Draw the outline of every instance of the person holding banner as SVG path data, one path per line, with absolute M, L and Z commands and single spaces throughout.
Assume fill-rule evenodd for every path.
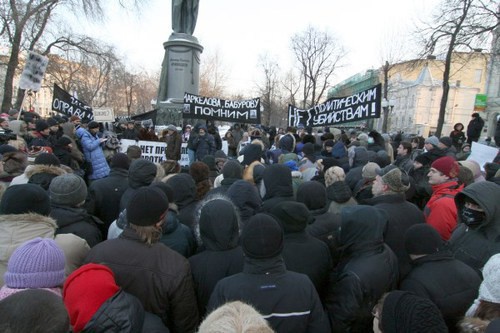
M 110 169 L 105 157 L 101 146 L 107 139 L 98 137 L 97 134 L 99 130 L 99 124 L 92 120 L 88 125 L 88 130 L 81 127 L 76 131 L 76 135 L 80 140 L 85 158 L 92 165 L 91 172 L 86 175 L 89 181 L 106 177 L 110 174 Z
M 166 130 L 163 133 L 163 139 L 167 144 L 165 153 L 168 160 L 172 160 L 177 161 L 181 159 L 181 152 L 182 136 L 174 125 L 168 125 Z

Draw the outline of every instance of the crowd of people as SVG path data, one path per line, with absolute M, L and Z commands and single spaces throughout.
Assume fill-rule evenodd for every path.
M 456 124 L 449 136 L 423 138 L 399 133 L 391 135 L 373 130 L 297 127 L 280 128 L 235 123 L 223 136 L 211 120 L 181 127 L 170 124 L 159 134 L 132 121 L 120 120 L 109 129 L 94 121 L 86 122 L 77 117 L 56 116 L 43 120 L 14 110 L 1 117 L 0 221 L 0 331 L 13 332 L 320 332 L 499 332 L 500 318 L 500 155 L 482 166 L 471 158 L 471 143 L 480 140 L 482 125 L 474 113 L 466 133 L 464 124 Z M 140 146 L 133 145 L 119 153 L 119 139 L 166 141 L 165 161 L 157 164 L 144 158 Z M 181 166 L 181 144 L 186 143 L 190 166 Z

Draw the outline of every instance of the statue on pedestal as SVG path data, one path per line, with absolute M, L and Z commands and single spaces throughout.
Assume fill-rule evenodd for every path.
M 172 0 L 172 28 L 175 33 L 183 33 L 191 35 L 193 34 L 196 24 L 198 9 L 199 0 Z

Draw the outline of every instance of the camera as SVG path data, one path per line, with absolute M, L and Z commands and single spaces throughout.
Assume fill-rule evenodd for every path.
M 13 131 L 7 131 L 3 129 L 0 129 L 0 144 L 7 144 L 9 140 L 17 140 L 17 135 L 13 133 L 11 132 Z

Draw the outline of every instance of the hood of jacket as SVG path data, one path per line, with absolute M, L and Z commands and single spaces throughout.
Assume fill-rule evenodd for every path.
M 343 142 L 339 141 L 333 147 L 332 152 L 332 156 L 337 159 L 342 158 L 347 156 L 347 151 L 345 146 Z
M 354 156 L 353 161 L 352 168 L 356 167 L 363 166 L 369 161 L 369 155 L 367 150 L 363 147 L 358 147 L 354 149 Z
M 167 184 L 171 186 L 174 190 L 174 201 L 177 205 L 180 210 L 194 201 L 196 196 L 196 185 L 193 179 L 190 175 L 185 173 L 175 175 L 167 180 Z
M 129 186 L 134 189 L 137 189 L 144 186 L 148 186 L 152 183 L 156 176 L 157 168 L 155 164 L 148 160 L 142 159 L 138 159 L 133 162 L 130 166 L 129 171 Z
M 242 221 L 247 221 L 251 217 L 261 208 L 262 202 L 256 187 L 247 181 L 243 180 L 236 180 L 228 189 L 226 193 L 239 210 Z
M 464 188 L 461 192 L 456 194 L 455 199 L 455 203 L 457 207 L 457 212 L 461 212 L 464 206 L 466 196 L 470 198 L 480 205 L 485 210 L 486 218 L 478 228 L 479 229 L 483 229 L 489 239 L 496 239 L 500 234 L 500 186 L 490 181 L 483 181 L 481 182 L 474 183 Z M 460 213 L 458 213 L 458 222 L 462 224 Z
M 280 164 L 274 164 L 269 166 L 264 170 L 263 179 L 266 192 L 264 200 L 276 197 L 293 197 L 293 188 L 292 177 L 290 169 L 284 165 Z
M 341 228 L 339 236 L 340 245 L 344 250 L 352 253 L 358 250 L 377 248 L 383 246 L 384 238 L 384 233 L 386 229 L 388 218 L 387 214 L 382 210 L 371 206 L 360 205 L 354 206 L 344 207 L 341 213 Z
M 145 314 L 144 309 L 139 299 L 121 290 L 103 303 L 91 319 L 85 326 L 82 332 L 102 333 L 107 332 L 141 332 Z
M 216 251 L 222 251 L 232 249 L 238 246 L 240 218 L 235 205 L 228 199 L 221 195 L 214 195 L 201 203 L 197 213 L 198 224 L 196 228 L 197 238 L 200 240 L 207 250 Z
M 327 205 L 327 199 L 326 190 L 324 185 L 317 181 L 307 181 L 300 184 L 297 190 L 296 197 L 297 201 L 305 204 L 309 210 L 317 210 L 323 208 Z

